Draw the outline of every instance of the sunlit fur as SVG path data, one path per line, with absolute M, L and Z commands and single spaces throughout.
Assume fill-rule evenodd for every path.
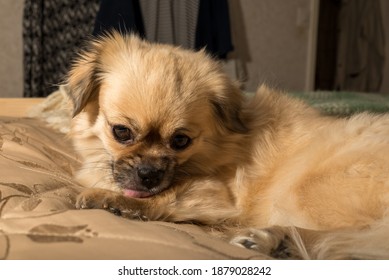
M 386 215 L 389 202 L 389 116 L 364 113 L 347 118 L 335 118 L 323 116 L 312 107 L 262 85 L 253 96 L 244 96 L 237 85 L 223 73 L 220 66 L 202 51 L 194 52 L 171 46 L 145 42 L 134 36 L 124 36 L 113 33 L 90 43 L 89 48 L 81 54 L 69 74 L 67 87 L 74 104 L 74 117 L 72 136 L 76 148 L 82 155 L 84 163 L 77 176 L 80 182 L 88 188 L 79 198 L 77 206 L 81 208 L 118 208 L 125 217 L 176 222 L 194 222 L 222 230 L 235 244 L 259 250 L 274 257 L 301 258 L 389 258 L 389 220 Z M 145 198 L 133 198 L 122 195 L 123 187 L 113 180 L 114 169 L 116 163 L 132 165 L 142 162 L 144 158 L 157 161 L 164 158 L 174 165 L 164 183 L 153 189 L 153 196 Z M 112 123 L 136 127 L 136 142 L 127 145 L 117 142 L 112 135 Z M 168 142 L 177 130 L 184 131 L 194 142 L 182 151 L 174 151 Z

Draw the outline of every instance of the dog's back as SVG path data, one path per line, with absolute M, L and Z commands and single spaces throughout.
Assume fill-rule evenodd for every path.
M 389 219 L 387 215 L 389 204 L 389 115 L 376 115 L 364 113 L 347 118 L 334 118 L 322 116 L 299 102 L 262 87 L 254 98 L 260 99 L 255 106 L 249 105 L 258 118 L 267 117 L 273 124 L 256 129 L 260 140 L 253 149 L 254 165 L 245 170 L 250 174 L 242 177 L 255 178 L 244 183 L 248 187 L 241 200 L 242 214 L 252 227 L 263 228 L 274 226 L 289 226 L 328 232 L 313 243 L 317 251 L 311 253 L 318 257 L 340 257 L 326 254 L 335 254 L 335 250 L 351 251 L 358 243 L 366 250 L 364 257 L 375 256 L 374 250 L 377 249 L 377 258 L 389 257 L 389 242 L 383 237 L 389 235 Z M 357 255 L 351 255 L 357 259 L 362 256 L 364 249 L 360 248 Z

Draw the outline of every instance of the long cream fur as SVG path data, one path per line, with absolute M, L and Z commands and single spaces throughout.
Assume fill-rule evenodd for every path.
M 389 115 L 358 114 L 349 118 L 336 118 L 324 116 L 304 103 L 262 85 L 253 96 L 244 96 L 239 89 L 222 71 L 220 66 L 203 52 L 193 52 L 170 46 L 145 42 L 134 36 L 124 36 L 114 33 L 91 43 L 70 71 L 67 86 L 74 105 L 74 119 L 72 133 L 75 147 L 83 155 L 84 163 L 77 176 L 80 182 L 89 188 L 78 197 L 77 208 L 104 208 L 120 212 L 124 217 L 177 222 L 194 222 L 218 229 L 235 244 L 254 249 L 278 258 L 291 258 L 348 259 L 352 258 L 389 259 L 389 219 L 387 215 L 389 203 Z M 152 159 L 169 158 L 174 165 L 174 177 L 168 187 L 157 187 L 152 196 L 145 198 L 126 197 L 123 187 L 113 179 L 113 174 L 121 173 L 114 167 L 126 161 L 131 166 L 140 161 L 135 155 Z M 112 123 L 136 127 L 136 140 L 131 144 L 118 143 L 112 135 Z M 190 135 L 193 142 L 184 151 L 174 151 L 169 145 L 169 140 L 180 128 Z

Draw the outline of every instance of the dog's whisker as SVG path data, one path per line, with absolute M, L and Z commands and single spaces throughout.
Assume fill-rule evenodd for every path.
M 81 148 L 83 149 L 79 148 L 74 148 L 73 150 L 76 152 L 91 151 L 101 152 L 105 152 L 107 151 L 103 148 Z

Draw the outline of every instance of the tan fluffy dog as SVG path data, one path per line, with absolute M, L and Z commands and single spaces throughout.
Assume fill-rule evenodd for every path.
M 280 258 L 389 258 L 389 220 L 386 215 L 389 204 L 389 115 L 360 114 L 347 119 L 327 118 L 305 104 L 262 86 L 254 96 L 244 97 L 236 84 L 223 73 L 219 65 L 203 52 L 193 52 L 166 45 L 147 43 L 134 36 L 124 36 L 114 33 L 91 43 L 70 71 L 67 85 L 74 104 L 74 119 L 72 136 L 76 147 L 82 154 L 84 163 L 78 174 L 79 181 L 89 188 L 80 195 L 77 202 L 77 208 L 103 208 L 129 218 L 178 222 L 193 222 L 221 230 L 233 243 Z

